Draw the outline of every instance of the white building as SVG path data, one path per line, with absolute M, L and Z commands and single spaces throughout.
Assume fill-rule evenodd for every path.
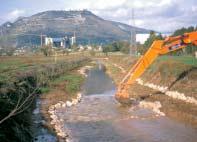
M 92 47 L 89 45 L 86 46 L 87 50 L 92 50 Z
M 70 48 L 70 42 L 71 42 L 69 38 L 67 36 L 62 38 L 57 38 L 45 37 L 45 45 L 51 45 L 53 47 Z
M 148 33 L 145 33 L 141 34 L 136 34 L 136 42 L 139 42 L 140 44 L 144 44 L 147 39 L 149 38 L 150 34 Z M 172 33 L 161 33 L 162 37 L 164 37 L 164 38 L 172 35 Z M 159 35 L 159 33 L 156 33 L 156 35 Z
M 19 48 L 15 50 L 13 54 L 13 55 L 17 56 L 20 55 L 24 55 L 26 52 L 27 51 L 23 48 Z
M 52 45 L 53 43 L 53 39 L 49 37 L 45 37 L 45 45 Z
M 103 49 L 101 45 L 98 46 L 98 51 L 103 51 Z
M 136 34 L 136 42 L 139 42 L 140 44 L 144 44 L 147 39 L 149 38 L 150 34 L 145 33 L 143 34 Z
M 70 42 L 71 46 L 75 44 L 76 42 L 76 37 L 74 36 L 70 38 Z
M 83 45 L 78 45 L 78 47 L 79 51 L 83 51 L 85 49 Z

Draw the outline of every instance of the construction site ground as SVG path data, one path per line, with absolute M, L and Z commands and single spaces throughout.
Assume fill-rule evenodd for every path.
M 166 91 L 170 91 L 175 92 L 175 96 L 180 94 L 185 96 L 186 100 L 182 100 L 178 98 L 165 95 L 165 92 L 159 91 L 143 85 L 141 85 L 137 82 L 130 86 L 129 93 L 131 98 L 135 98 L 140 100 L 153 101 L 160 101 L 162 106 L 161 111 L 165 113 L 169 117 L 177 120 L 189 125 L 191 125 L 197 129 L 197 108 L 195 103 L 197 98 L 197 60 L 193 57 L 181 57 L 165 56 L 157 59 L 145 72 L 140 79 L 147 83 L 165 87 L 168 87 Z M 103 58 L 99 57 L 105 65 L 108 73 L 113 79 L 117 86 L 119 83 L 127 72 L 134 64 L 137 61 L 138 57 L 133 57 L 122 55 L 110 56 Z M 193 99 L 194 103 L 187 102 L 187 98 Z

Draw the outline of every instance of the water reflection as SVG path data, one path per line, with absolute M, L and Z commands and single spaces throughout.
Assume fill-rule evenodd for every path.
M 107 75 L 105 73 L 103 70 L 105 68 L 101 67 L 96 67 L 98 68 L 95 68 L 91 70 L 88 73 L 87 72 L 88 76 L 85 82 L 82 90 L 85 95 L 101 94 L 107 91 L 113 91 L 115 90 L 115 86 L 111 78 Z

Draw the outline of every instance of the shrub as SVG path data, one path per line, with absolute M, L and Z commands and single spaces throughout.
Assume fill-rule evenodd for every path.
M 32 134 L 31 130 L 32 120 L 31 121 L 32 112 L 35 100 L 36 94 L 40 92 L 47 91 L 47 87 L 50 81 L 51 80 L 57 77 L 70 70 L 72 70 L 83 65 L 90 60 L 86 58 L 82 58 L 80 59 L 71 61 L 63 62 L 55 64 L 45 65 L 41 67 L 36 67 L 33 69 L 23 72 L 19 72 L 11 77 L 13 80 L 6 80 L 8 81 L 2 80 L 0 82 L 0 105 L 1 103 L 0 112 L 0 121 L 7 117 L 0 125 L 0 141 L 7 142 L 13 141 L 16 142 L 23 142 L 32 141 Z M 71 91 L 78 89 L 76 86 L 78 82 L 74 79 L 75 80 L 71 80 L 75 85 L 67 89 Z M 14 111 L 16 107 L 21 105 L 20 109 Z M 14 113 L 9 117 L 10 112 Z

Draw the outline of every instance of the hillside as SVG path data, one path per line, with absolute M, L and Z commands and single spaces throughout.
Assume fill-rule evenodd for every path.
M 41 33 L 52 37 L 62 37 L 66 35 L 71 35 L 76 31 L 77 40 L 78 44 L 93 43 L 108 43 L 113 41 L 122 40 L 129 40 L 130 36 L 130 32 L 131 28 L 135 28 L 137 33 L 146 33 L 150 31 L 145 29 L 134 27 L 128 25 L 117 22 L 109 21 L 103 19 L 95 15 L 92 12 L 85 10 L 81 11 L 49 11 L 43 12 L 33 15 L 29 17 L 19 17 L 15 22 L 11 23 L 12 22 L 7 22 L 0 26 L 0 45 L 9 44 L 17 46 L 34 45 L 40 45 L 40 37 L 31 34 L 36 34 L 40 35 Z M 31 35 L 23 35 L 25 34 L 29 34 Z

